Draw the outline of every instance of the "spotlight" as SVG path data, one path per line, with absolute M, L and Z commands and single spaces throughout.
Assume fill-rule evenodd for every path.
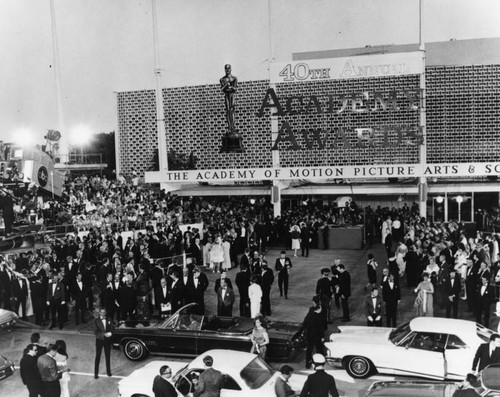
M 253 205 L 255 204 L 256 200 L 253 198 L 250 199 L 250 204 Z
M 457 202 L 458 203 L 462 203 L 464 200 L 463 196 L 459 195 L 455 198 Z
M 442 203 L 444 200 L 445 199 L 441 196 L 437 196 L 436 198 L 436 202 L 438 203 Z

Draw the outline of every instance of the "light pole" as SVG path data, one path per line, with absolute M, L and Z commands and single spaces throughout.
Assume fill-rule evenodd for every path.
M 463 196 L 459 195 L 456 197 L 456 201 L 458 205 L 458 222 L 462 221 L 461 220 L 461 205 L 464 199 Z

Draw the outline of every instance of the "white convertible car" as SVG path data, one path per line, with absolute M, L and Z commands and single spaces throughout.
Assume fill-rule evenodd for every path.
M 440 318 L 419 317 L 395 329 L 360 326 L 339 326 L 340 333 L 331 334 L 329 342 L 325 343 L 327 359 L 328 363 L 335 366 L 342 367 L 354 378 L 366 378 L 375 373 L 405 375 L 436 379 L 454 379 L 463 380 L 471 370 L 473 358 L 478 347 L 481 343 L 489 342 L 492 331 L 474 322 L 464 320 Z
M 214 362 L 213 367 L 223 373 L 224 377 L 223 387 L 221 391 L 221 397 L 254 397 L 275 396 L 274 387 L 278 373 L 258 356 L 250 353 L 228 350 L 210 350 L 196 358 L 188 364 L 180 361 L 169 361 L 157 360 L 149 363 L 118 382 L 119 397 L 153 397 L 152 387 L 155 376 L 159 374 L 160 367 L 164 365 L 171 367 L 173 375 L 172 382 L 176 388 L 178 396 L 187 396 L 195 390 L 190 378 L 194 372 L 198 375 L 204 371 L 203 357 L 209 355 L 213 357 Z M 300 391 L 308 376 L 294 373 L 289 382 L 293 390 Z

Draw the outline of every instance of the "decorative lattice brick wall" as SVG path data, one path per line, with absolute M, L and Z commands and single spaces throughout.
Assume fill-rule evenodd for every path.
M 428 163 L 479 161 L 500 161 L 499 125 L 500 121 L 500 64 L 459 67 L 432 67 L 427 70 L 427 158 Z M 268 116 L 260 118 L 256 115 L 268 87 L 268 81 L 240 82 L 236 100 L 236 125 L 243 138 L 245 153 L 219 153 L 221 137 L 226 131 L 224 100 L 217 84 L 200 86 L 163 89 L 168 148 L 188 154 L 193 151 L 198 158 L 197 169 L 213 169 L 259 167 L 270 167 L 272 163 L 270 121 Z M 155 96 L 152 90 L 118 93 L 119 153 L 122 171 L 129 174 L 132 167 L 142 173 L 151 166 L 157 145 Z M 354 148 L 331 147 L 321 150 L 317 149 L 292 151 L 280 150 L 280 166 L 305 166 L 418 163 L 418 146 L 407 145 L 394 148 Z M 384 111 L 361 113 L 302 114 L 280 117 L 278 125 L 287 120 L 294 131 L 319 129 L 329 131 L 341 128 L 351 132 L 351 144 L 355 143 L 353 129 L 399 125 L 418 126 L 419 113 L 403 107 L 397 111 Z M 418 76 L 408 76 L 282 84 L 275 87 L 279 99 L 292 95 L 309 96 L 339 95 L 363 91 L 382 92 L 418 89 Z M 301 134 L 296 134 L 298 143 L 303 146 L 304 142 Z
M 461 162 L 477 162 L 500 161 L 500 65 L 480 65 L 476 66 L 438 67 L 427 68 L 427 132 L 428 136 L 427 153 L 427 162 L 432 163 Z

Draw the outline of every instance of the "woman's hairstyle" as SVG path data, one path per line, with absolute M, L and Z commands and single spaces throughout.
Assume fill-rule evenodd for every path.
M 55 343 L 57 350 L 58 353 L 67 357 L 68 357 L 68 355 L 66 349 L 66 344 L 64 340 L 57 340 Z

